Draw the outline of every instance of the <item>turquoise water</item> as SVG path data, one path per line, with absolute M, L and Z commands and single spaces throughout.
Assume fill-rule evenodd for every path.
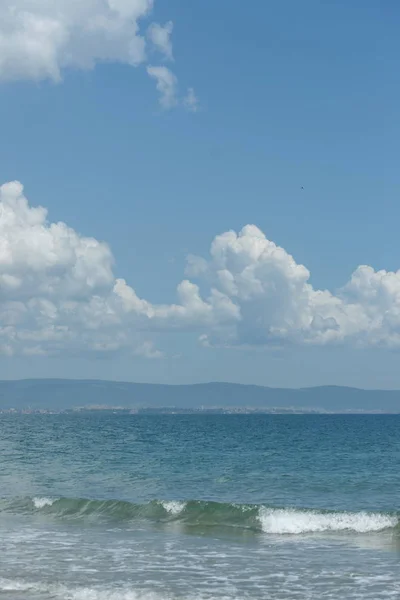
M 229 415 L 147 416 L 95 413 L 66 415 L 2 415 L 0 422 L 0 598 L 42 598 L 135 600 L 266 599 L 375 599 L 400 597 L 400 416 L 268 415 Z

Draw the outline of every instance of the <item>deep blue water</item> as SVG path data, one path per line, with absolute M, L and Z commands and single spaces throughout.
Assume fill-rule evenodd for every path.
M 400 416 L 370 415 L 187 415 L 144 416 L 101 413 L 64 415 L 0 415 L 0 523 L 3 541 L 0 547 L 0 596 L 14 598 L 161 599 L 244 598 L 373 598 L 400 597 L 399 509 L 400 471 Z

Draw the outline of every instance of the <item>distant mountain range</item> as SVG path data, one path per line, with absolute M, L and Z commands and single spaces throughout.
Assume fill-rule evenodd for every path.
M 36 379 L 34 380 L 0 381 L 0 409 L 69 409 L 78 407 L 99 406 L 135 408 L 160 408 L 164 407 L 193 408 L 231 407 L 268 408 L 274 407 L 285 408 L 305 408 L 332 411 L 363 410 L 367 411 L 380 410 L 391 412 L 400 412 L 400 390 L 387 391 L 369 390 L 335 386 L 328 386 L 298 389 L 288 389 L 226 383 L 213 383 L 186 385 L 174 385 L 130 383 L 95 380 Z

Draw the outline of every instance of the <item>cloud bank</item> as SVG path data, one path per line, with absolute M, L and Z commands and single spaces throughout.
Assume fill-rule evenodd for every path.
M 12 2 L 0 1 L 0 81 L 32 80 L 36 81 L 49 80 L 60 82 L 64 69 L 92 69 L 99 63 L 122 63 L 136 67 L 147 64 L 148 42 L 165 58 L 173 59 L 173 52 L 171 38 L 173 24 L 170 20 L 163 26 L 154 22 L 148 27 L 147 36 L 141 34 L 141 22 L 152 13 L 154 0 L 13 0 Z M 165 107 L 163 94 L 161 98 Z
M 81 236 L 65 224 L 48 222 L 46 208 L 30 207 L 19 182 L 11 182 L 0 187 L 0 351 L 4 354 L 53 354 L 91 351 L 101 353 L 126 349 L 148 357 L 158 357 L 160 352 L 153 348 L 149 334 L 156 331 L 197 328 L 200 324 L 207 327 L 225 319 L 236 307 L 215 290 L 208 300 L 203 300 L 196 285 L 185 280 L 177 287 L 178 305 L 154 305 L 138 297 L 133 289 L 122 279 L 115 279 L 113 272 L 113 257 L 108 245 L 91 238 Z
M 347 344 L 357 346 L 382 346 L 396 348 L 400 346 L 400 272 L 375 271 L 371 266 L 358 266 L 347 284 L 335 294 L 325 290 L 314 289 L 309 282 L 310 272 L 282 248 L 271 241 L 254 225 L 247 225 L 238 233 L 230 231 L 214 237 L 208 259 L 188 256 L 186 278 L 177 286 L 177 304 L 153 304 L 138 296 L 132 287 L 123 279 L 116 279 L 113 273 L 113 256 L 108 245 L 93 238 L 82 236 L 65 224 L 48 222 L 46 209 L 29 205 L 19 181 L 0 186 L 0 352 L 7 355 L 22 354 L 27 355 L 126 352 L 158 359 L 162 354 L 154 345 L 154 337 L 166 331 L 193 331 L 204 345 L 254 346 Z

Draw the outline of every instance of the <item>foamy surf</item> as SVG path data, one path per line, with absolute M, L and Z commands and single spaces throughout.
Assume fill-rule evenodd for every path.
M 0 578 L 0 594 L 5 592 L 18 593 L 24 592 L 36 595 L 38 594 L 58 598 L 72 600 L 172 600 L 172 596 L 160 595 L 159 593 L 136 590 L 131 588 L 119 589 L 104 588 L 84 587 L 79 588 L 69 587 L 62 585 L 53 585 L 40 582 L 32 582 Z
M 41 509 L 47 506 L 52 506 L 56 500 L 54 499 L 49 498 L 45 497 L 36 497 L 32 499 L 32 501 L 36 509 Z
M 315 511 L 304 511 L 289 509 L 269 509 L 262 506 L 259 510 L 259 519 L 261 526 L 263 532 L 273 534 L 290 534 L 295 535 L 308 533 L 331 532 L 350 531 L 358 533 L 378 532 L 390 528 L 396 527 L 399 521 L 397 517 L 388 514 L 363 512 L 353 513 L 346 512 L 342 513 L 326 513 Z
M 399 527 L 400 515 L 396 512 L 353 512 L 271 507 L 260 505 L 200 501 L 156 500 L 142 504 L 137 504 L 125 501 L 65 498 L 33 497 L 35 498 L 0 502 L 0 511 L 20 513 L 31 513 L 33 509 L 53 519 L 73 520 L 97 522 L 115 522 L 132 524 L 135 520 L 165 523 L 171 521 L 184 523 L 185 527 L 208 529 L 232 528 L 236 529 L 276 535 L 284 534 L 297 535 L 314 533 L 335 532 L 371 533 Z
M 181 513 L 185 508 L 186 507 L 186 503 L 185 502 L 173 501 L 161 501 L 160 503 L 166 512 L 172 515 L 177 515 Z

